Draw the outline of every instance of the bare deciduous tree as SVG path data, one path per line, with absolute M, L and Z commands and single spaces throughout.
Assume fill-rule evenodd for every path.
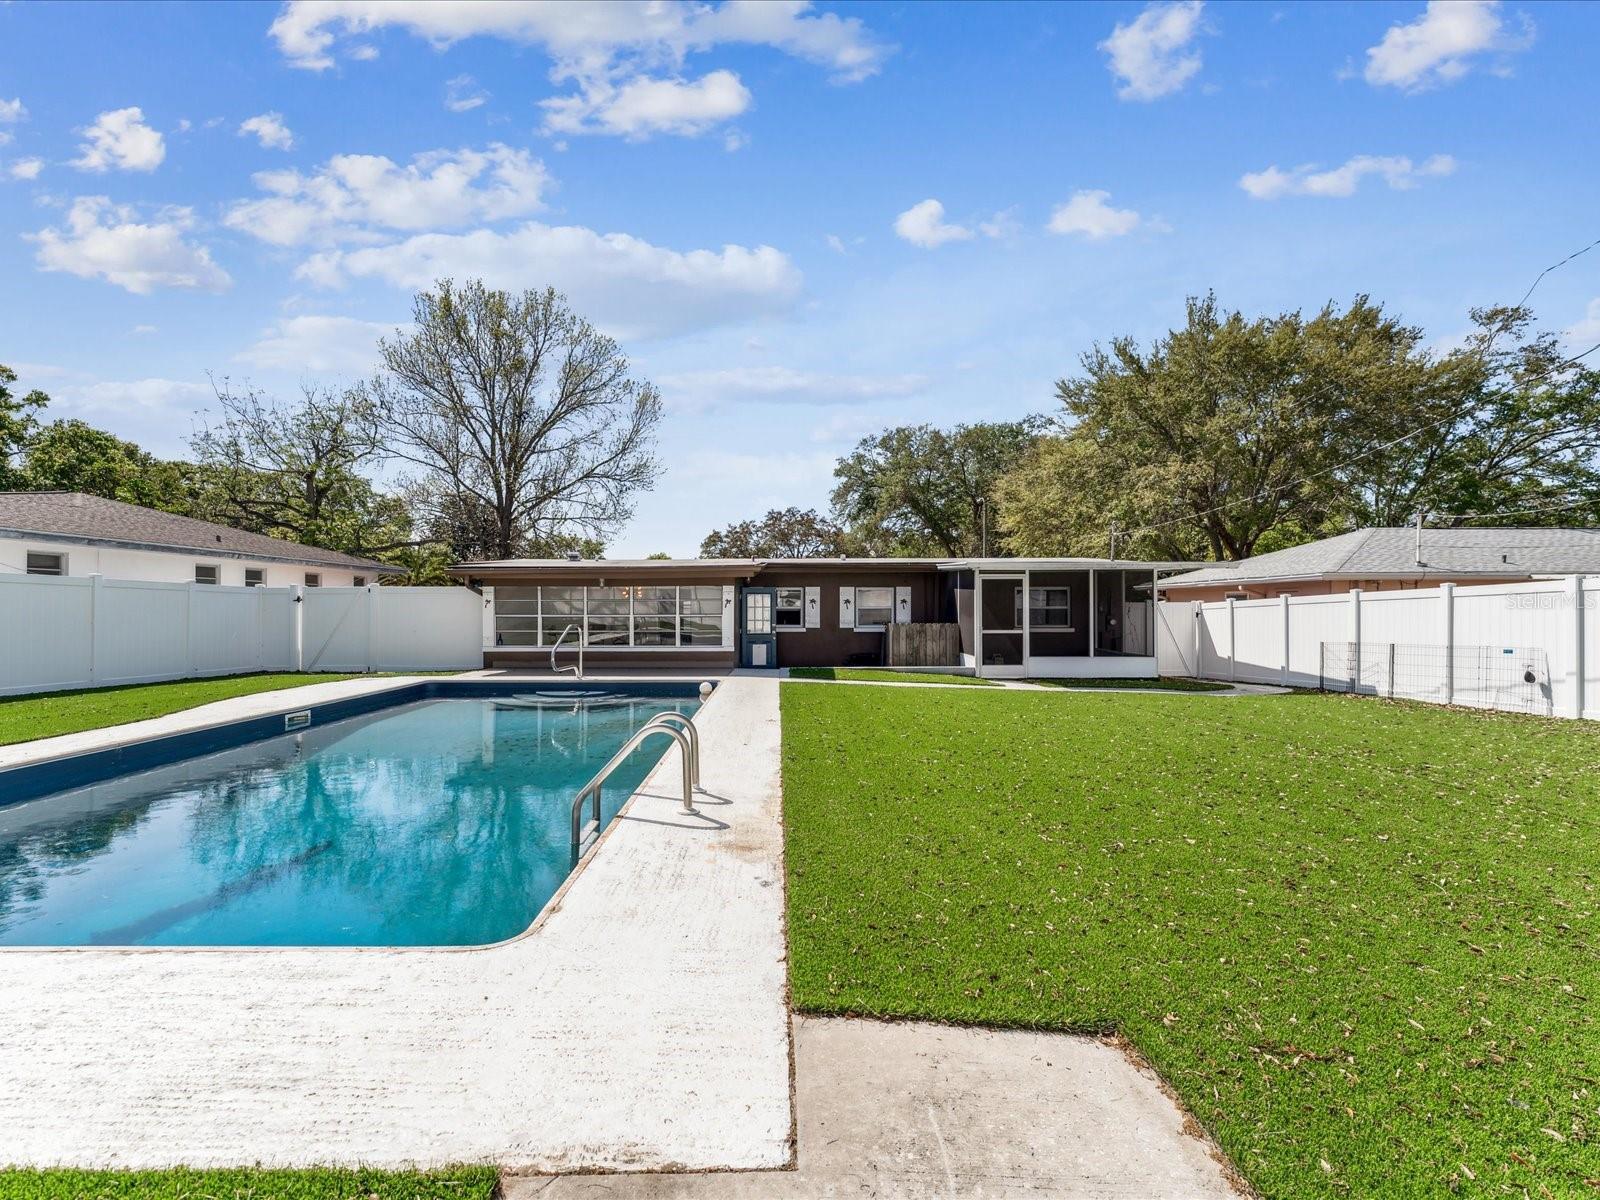
M 473 281 L 460 286 L 444 279 L 414 300 L 414 333 L 380 341 L 384 371 L 374 383 L 385 452 L 421 470 L 432 494 L 487 512 L 492 518 L 488 549 L 494 557 L 516 557 L 528 547 L 574 534 L 604 538 L 630 516 L 633 494 L 651 488 L 657 467 L 651 448 L 662 405 L 655 387 L 630 375 L 628 361 L 616 344 L 573 313 L 553 289 L 514 296 Z

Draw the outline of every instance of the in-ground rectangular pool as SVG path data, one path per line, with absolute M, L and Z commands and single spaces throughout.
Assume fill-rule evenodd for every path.
M 644 722 L 663 711 L 694 712 L 700 702 L 693 686 L 629 685 L 626 691 L 438 681 L 310 709 L 310 725 L 286 734 L 283 714 L 0 773 L 0 945 L 104 946 L 137 945 L 368 946 L 477 945 L 504 940 L 526 930 L 572 869 L 570 812 L 575 794 Z M 670 743 L 665 737 L 649 739 L 612 775 L 603 792 L 602 824 L 608 823 Z

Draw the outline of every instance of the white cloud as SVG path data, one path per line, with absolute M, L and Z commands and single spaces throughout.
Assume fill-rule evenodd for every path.
M 294 140 L 292 133 L 285 124 L 281 113 L 270 111 L 249 118 L 241 123 L 237 132 L 241 136 L 255 136 L 263 148 L 287 150 L 292 148 Z
M 538 210 L 549 178 L 542 164 L 527 152 L 496 143 L 483 150 L 435 150 L 415 156 L 410 164 L 402 168 L 386 157 L 370 155 L 337 155 L 308 175 L 292 169 L 257 173 L 252 179 L 269 196 L 232 205 L 224 223 L 270 243 L 284 246 L 357 240 L 377 241 L 376 230 L 416 231 L 524 216 Z
M 282 319 L 264 331 L 257 342 L 236 356 L 237 360 L 260 369 L 280 369 L 297 372 L 335 372 L 362 374 L 377 366 L 377 340 L 395 333 L 397 326 L 339 316 L 303 315 Z
M 443 49 L 472 36 L 489 36 L 540 47 L 569 65 L 627 54 L 660 62 L 680 63 L 686 53 L 724 44 L 764 45 L 831 69 L 840 81 L 856 81 L 877 72 L 888 50 L 874 41 L 858 18 L 814 12 L 808 0 L 731 0 L 718 6 L 675 0 L 618 0 L 609 4 L 555 5 L 541 0 L 463 0 L 450 4 L 420 4 L 410 0 L 350 0 L 335 5 L 319 0 L 289 0 L 268 31 L 294 66 L 322 71 L 333 65 L 332 49 L 338 37 L 364 34 L 388 27 L 398 27 Z
M 21 180 L 34 180 L 39 176 L 45 164 L 42 159 L 34 157 L 15 160 L 6 169 L 8 174 L 12 179 Z
M 897 235 L 910 243 L 926 248 L 934 248 L 949 242 L 970 239 L 975 235 L 971 229 L 944 221 L 944 207 L 940 201 L 930 198 L 917 203 L 897 216 L 893 226 Z
M 1355 193 L 1363 179 L 1369 176 L 1379 177 L 1393 190 L 1415 189 L 1424 178 L 1448 176 L 1454 172 L 1457 164 L 1450 155 L 1435 155 L 1416 165 L 1409 157 L 1357 155 L 1338 167 L 1320 171 L 1315 165 L 1303 165 L 1286 171 L 1274 166 L 1240 177 L 1239 186 L 1254 198 L 1269 200 L 1291 195 L 1327 197 L 1347 197 Z
M 690 0 L 617 0 L 604 4 L 557 4 L 536 0 L 461 0 L 448 4 L 421 4 L 408 0 L 350 0 L 336 5 L 319 0 L 289 0 L 269 30 L 291 65 L 316 70 L 331 68 L 338 39 L 394 27 L 425 39 L 441 50 L 472 36 L 489 36 L 543 49 L 553 60 L 552 81 L 576 84 L 575 92 L 545 102 L 548 131 L 619 134 L 638 139 L 654 133 L 695 134 L 748 108 L 750 96 L 733 73 L 719 70 L 691 81 L 681 75 L 687 55 L 722 45 L 762 45 L 829 69 L 835 82 L 856 82 L 877 72 L 889 50 L 872 38 L 859 18 L 815 11 L 808 0 L 728 0 L 715 6 Z
M 1563 331 L 1563 338 L 1567 345 L 1576 350 L 1584 349 L 1600 341 L 1600 298 L 1589 301 L 1585 316 Z
M 87 139 L 79 146 L 80 154 L 71 164 L 81 170 L 103 172 L 112 168 L 133 171 L 153 171 L 165 158 L 164 140 L 161 133 L 145 123 L 141 108 L 135 106 L 101 113 L 92 125 L 81 131 Z
M 26 118 L 28 111 L 19 97 L 8 101 L 0 98 L 0 124 L 10 124 L 19 122 Z
M 664 375 L 656 380 L 672 407 L 686 411 L 700 411 L 721 405 L 741 402 L 827 405 L 904 397 L 924 390 L 930 381 L 924 376 L 915 374 L 881 375 L 819 373 L 780 366 L 756 366 L 698 371 Z
M 675 472 L 696 481 L 698 491 L 724 484 L 749 499 L 753 512 L 773 505 L 777 497 L 824 489 L 831 483 L 836 460 L 834 453 L 823 450 L 803 453 L 781 452 L 766 455 L 707 449 L 685 455 L 680 465 L 675 463 Z
M 140 324 L 134 326 L 130 332 L 135 335 L 141 336 L 148 335 L 152 335 L 158 332 L 158 327 L 150 324 Z
M 485 104 L 489 97 L 487 92 L 477 86 L 475 79 L 470 75 L 463 74 L 450 79 L 446 85 L 445 107 L 451 112 L 460 113 L 468 112 Z
M 545 113 L 544 130 L 548 133 L 602 133 L 640 140 L 658 132 L 692 137 L 745 112 L 753 99 L 736 74 L 720 69 L 691 82 L 678 78 L 635 77 L 619 85 L 601 77 L 581 81 L 579 94 L 540 101 Z
M 1017 217 L 1015 208 L 1009 208 L 996 213 L 986 221 L 979 222 L 977 229 L 983 236 L 994 239 L 1010 239 L 1021 233 L 1022 227 Z
M 195 426 L 195 414 L 213 404 L 216 395 L 208 384 L 157 377 L 129 380 L 93 380 L 80 377 L 50 387 L 52 415 L 81 419 L 136 442 L 157 455 L 178 456 L 187 453 L 187 440 Z
M 189 208 L 168 208 L 158 211 L 152 221 L 141 222 L 132 206 L 115 205 L 105 196 L 76 198 L 67 215 L 65 228 L 48 228 L 26 236 L 37 245 L 36 258 L 42 270 L 65 272 L 85 278 L 100 278 L 140 295 L 161 288 L 181 288 L 220 292 L 232 285 L 231 277 L 212 260 L 208 250 L 185 239 L 195 222 Z
M 1505 54 L 1526 49 L 1533 41 L 1533 24 L 1526 14 L 1519 14 L 1520 31 L 1514 32 L 1507 27 L 1499 0 L 1430 0 L 1424 12 L 1411 23 L 1392 25 L 1378 44 L 1368 49 L 1365 79 L 1375 86 L 1391 86 L 1414 92 L 1453 82 L 1470 72 L 1475 57 L 1492 54 Z
M 1178 0 L 1172 3 L 1151 3 L 1132 22 L 1116 25 L 1111 35 L 1098 46 L 1109 57 L 1108 67 L 1118 81 L 1118 97 L 1128 100 L 1150 101 L 1180 90 L 1202 67 L 1200 51 L 1190 48 L 1201 31 L 1202 0 Z
M 1110 192 L 1103 190 L 1079 190 L 1067 201 L 1054 209 L 1047 227 L 1050 232 L 1065 235 L 1077 235 L 1096 240 L 1127 235 L 1143 225 L 1162 230 L 1166 227 L 1145 221 L 1136 210 L 1114 208 L 1109 204 Z
M 319 253 L 300 266 L 298 276 L 324 286 L 336 286 L 351 278 L 374 278 L 408 290 L 429 286 L 439 277 L 480 278 L 491 286 L 517 290 L 550 286 L 566 294 L 574 308 L 611 334 L 625 339 L 664 336 L 788 310 L 799 292 L 802 277 L 787 255 L 770 246 L 724 245 L 720 251 L 702 249 L 682 252 L 656 246 L 630 235 L 530 222 L 505 233 L 482 229 L 460 234 L 429 233 L 386 245 Z

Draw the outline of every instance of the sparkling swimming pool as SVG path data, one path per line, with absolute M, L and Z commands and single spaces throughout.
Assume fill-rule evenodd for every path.
M 154 766 L 0 807 L 0 945 L 440 946 L 489 944 L 524 932 L 571 871 L 570 816 L 573 796 L 640 725 L 659 712 L 697 710 L 693 689 L 651 689 L 653 694 L 583 694 L 574 690 L 512 695 L 457 695 L 431 684 L 422 697 L 363 714 L 314 721 L 308 728 Z M 607 782 L 602 820 L 608 823 L 670 743 L 664 738 L 648 740 Z

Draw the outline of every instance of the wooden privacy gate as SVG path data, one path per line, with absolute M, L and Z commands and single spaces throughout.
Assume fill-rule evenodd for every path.
M 953 623 L 908 623 L 888 625 L 888 645 L 887 666 L 957 666 L 961 664 L 960 627 Z

